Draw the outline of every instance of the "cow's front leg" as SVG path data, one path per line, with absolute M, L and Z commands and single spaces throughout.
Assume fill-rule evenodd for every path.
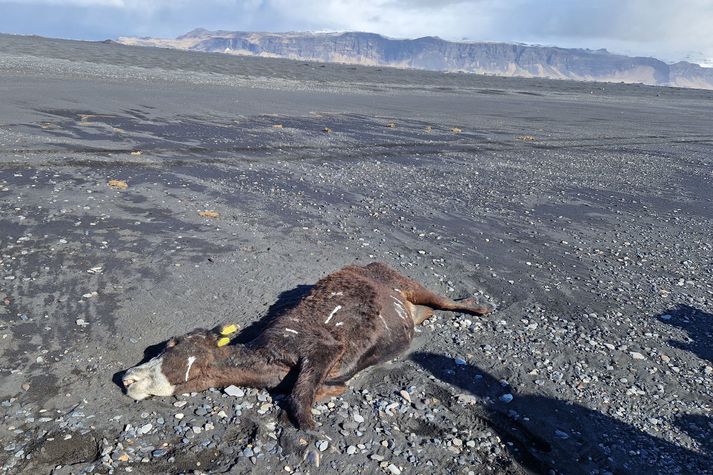
M 288 415 L 294 424 L 300 429 L 304 430 L 313 429 L 315 425 L 311 410 L 316 398 L 317 391 L 322 385 L 329 371 L 342 355 L 344 351 L 344 347 L 336 342 L 330 345 L 320 341 L 319 346 L 314 346 L 307 355 L 299 360 L 300 367 L 298 375 L 287 404 Z

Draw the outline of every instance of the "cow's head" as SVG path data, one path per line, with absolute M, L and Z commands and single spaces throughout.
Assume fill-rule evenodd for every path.
M 166 344 L 161 353 L 147 362 L 128 369 L 121 378 L 127 395 L 136 400 L 141 400 L 151 396 L 167 396 L 206 389 L 212 385 L 212 373 L 216 359 L 224 357 L 227 350 L 226 345 L 230 342 L 230 338 L 238 329 L 236 324 L 218 326 L 211 330 L 197 329 L 183 336 L 171 338 Z

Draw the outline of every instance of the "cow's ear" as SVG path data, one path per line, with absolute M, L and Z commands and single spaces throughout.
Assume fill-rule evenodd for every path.
M 177 340 L 174 338 L 170 338 L 166 343 L 165 347 L 167 348 L 171 348 L 177 345 Z

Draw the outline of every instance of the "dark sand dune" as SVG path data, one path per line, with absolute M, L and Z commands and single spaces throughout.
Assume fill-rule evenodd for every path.
M 711 473 L 713 363 L 710 352 L 713 305 L 713 133 L 713 93 L 678 89 L 484 77 L 260 59 L 0 35 L 0 466 L 12 473 L 74 473 L 93 467 L 94 472 L 174 473 L 193 471 L 244 473 L 311 472 L 472 473 Z M 236 398 L 219 391 L 133 403 L 114 382 L 116 375 L 174 334 L 231 320 L 247 327 L 287 306 L 320 277 L 350 262 L 384 261 L 435 290 L 458 298 L 474 294 L 498 304 L 498 311 L 486 319 L 442 314 L 420 329 L 413 355 L 359 375 L 345 396 L 316 407 L 319 434 L 301 434 L 279 421 L 279 396 L 251 390 Z M 126 188 L 107 186 L 111 179 L 126 182 Z M 204 210 L 217 211 L 218 218 L 201 217 Z

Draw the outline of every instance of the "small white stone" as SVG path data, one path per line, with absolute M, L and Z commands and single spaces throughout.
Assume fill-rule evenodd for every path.
M 638 352 L 631 352 L 630 354 L 633 359 L 638 360 L 645 360 L 646 358 L 644 355 Z
M 242 389 L 234 385 L 230 385 L 224 389 L 224 391 L 227 395 L 237 397 L 242 397 L 246 394 L 245 393 Z
M 388 472 L 394 475 L 399 475 L 401 474 L 401 470 L 395 465 L 392 463 L 387 466 L 387 470 L 390 471 Z

